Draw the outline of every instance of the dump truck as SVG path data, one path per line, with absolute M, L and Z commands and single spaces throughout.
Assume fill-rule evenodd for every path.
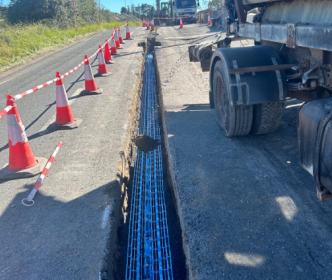
M 215 40 L 201 43 L 189 47 L 189 57 L 191 62 L 199 61 L 203 71 L 209 71 L 210 83 L 209 95 L 210 99 L 210 107 L 219 125 L 226 137 L 234 137 L 272 133 L 278 128 L 286 100 L 292 98 L 303 102 L 299 111 L 297 128 L 298 136 L 299 159 L 301 166 L 315 178 L 318 198 L 323 201 L 332 197 L 332 52 L 332 0 L 222 0 L 222 19 L 224 30 Z M 251 39 L 254 43 L 252 47 L 230 48 L 232 41 Z M 256 14 L 249 22 L 247 15 L 254 9 Z
M 199 7 L 199 1 L 193 0 L 172 0 L 172 9 L 173 23 L 177 26 L 180 22 L 180 18 L 181 16 L 183 22 L 190 23 L 197 23 L 197 7 Z

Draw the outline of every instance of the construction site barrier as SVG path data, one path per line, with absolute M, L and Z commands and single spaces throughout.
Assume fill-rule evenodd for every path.
M 34 204 L 34 200 L 33 200 L 45 177 L 47 174 L 59 150 L 62 145 L 62 142 L 59 142 L 57 146 L 49 159 L 41 174 L 37 180 L 33 188 L 28 197 L 22 200 L 22 204 L 26 206 L 33 206 Z
M 99 45 L 98 50 L 89 57 L 85 55 L 84 60 L 75 67 L 62 75 L 58 71 L 55 78 L 14 96 L 8 94 L 6 107 L 0 111 L 0 119 L 7 114 L 8 137 L 9 143 L 9 164 L 4 168 L 0 170 L 0 179 L 15 179 L 35 176 L 42 171 L 40 166 L 47 160 L 43 158 L 35 158 L 30 148 L 28 140 L 25 133 L 25 129 L 20 119 L 15 101 L 52 84 L 56 82 L 56 122 L 47 129 L 61 129 L 76 128 L 79 124 L 73 116 L 68 100 L 67 94 L 63 83 L 63 79 L 73 73 L 83 65 L 85 65 L 85 90 L 80 94 L 97 94 L 102 93 L 102 89 L 98 88 L 91 70 L 90 60 L 98 54 L 98 71 L 97 75 L 105 76 L 109 74 L 106 67 L 105 61 L 112 62 L 108 44 L 111 40 L 111 45 L 115 47 L 114 35 L 118 40 L 118 45 L 120 45 L 119 37 L 122 39 L 120 28 L 115 27 L 110 39 L 105 39 L 104 45 Z M 128 20 L 122 27 L 126 26 L 126 39 L 131 38 L 129 30 Z M 105 59 L 102 49 L 105 48 Z M 117 35 L 119 31 L 120 36 Z

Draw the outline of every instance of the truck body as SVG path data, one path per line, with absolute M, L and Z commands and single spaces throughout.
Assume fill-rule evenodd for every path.
M 172 15 L 173 23 L 178 25 L 180 21 L 180 17 L 181 17 L 183 22 L 192 23 L 196 23 L 197 21 L 197 5 L 196 0 L 173 0 L 172 5 Z
M 201 61 L 202 71 L 210 71 L 210 106 L 218 121 L 219 126 L 227 137 L 272 133 L 278 128 L 286 99 L 292 98 L 304 102 L 299 112 L 298 128 L 299 156 L 301 166 L 315 178 L 317 185 L 317 195 L 321 201 L 332 197 L 332 72 L 332 0 L 293 0 L 289 1 L 263 0 L 222 0 L 222 21 L 225 32 L 212 42 L 206 42 L 189 47 L 189 56 L 191 61 Z M 254 40 L 254 46 L 241 48 L 230 48 L 231 41 L 249 39 Z M 248 20 L 247 16 L 251 11 L 255 11 L 255 16 Z

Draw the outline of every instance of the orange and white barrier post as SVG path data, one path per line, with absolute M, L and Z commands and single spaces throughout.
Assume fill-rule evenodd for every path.
M 117 50 L 115 41 L 114 36 L 112 36 L 111 43 L 111 54 L 117 54 Z
M 208 21 L 207 25 L 211 25 L 211 22 L 210 13 L 208 13 Z
M 62 142 L 59 142 L 56 148 L 52 154 L 42 172 L 42 173 L 37 180 L 33 188 L 28 197 L 22 200 L 22 204 L 26 206 L 33 206 L 34 204 L 34 200 L 33 200 L 45 177 L 47 174 L 59 150 L 62 145 Z
M 101 94 L 103 90 L 98 88 L 94 79 L 91 68 L 89 60 L 87 55 L 85 55 L 84 70 L 85 68 L 85 91 L 84 89 L 81 93 L 81 95 L 88 95 L 97 94 Z
M 98 60 L 98 73 L 94 76 L 96 77 L 100 76 L 105 77 L 110 75 L 112 74 L 108 72 L 105 61 L 103 54 L 101 45 L 99 45 Z
M 104 55 L 105 62 L 113 63 L 113 62 L 110 51 L 108 43 L 108 41 L 109 40 L 105 39 Z
M 120 44 L 124 44 L 124 43 L 121 32 L 120 27 L 118 29 L 118 35 Z
M 126 37 L 127 41 L 129 39 L 131 39 L 131 33 L 130 33 L 128 21 L 127 20 L 126 31 Z
M 7 114 L 8 138 L 9 142 L 9 164 L 0 170 L 0 180 L 7 180 L 31 177 L 40 174 L 47 160 L 43 158 L 36 158 L 33 154 L 28 141 L 25 131 L 24 127 L 21 122 L 17 107 L 14 101 L 14 97 L 10 95 L 7 95 L 7 107 L 11 105 L 11 108 Z
M 180 16 L 180 24 L 179 28 L 183 28 L 182 16 L 181 18 Z

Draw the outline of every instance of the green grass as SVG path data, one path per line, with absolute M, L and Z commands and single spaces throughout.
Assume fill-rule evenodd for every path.
M 64 29 L 59 29 L 50 27 L 39 23 L 27 25 L 13 25 L 13 26 L 5 24 L 0 25 L 0 70 L 4 70 L 10 66 L 16 64 L 20 61 L 24 61 L 34 56 L 52 48 L 72 41 L 76 38 L 81 37 L 87 34 L 108 29 L 113 30 L 114 26 L 121 26 L 126 22 L 114 22 L 108 23 L 102 22 L 104 23 L 82 26 L 77 28 L 77 32 L 74 28 Z M 142 22 L 129 22 L 129 26 L 141 26 Z

